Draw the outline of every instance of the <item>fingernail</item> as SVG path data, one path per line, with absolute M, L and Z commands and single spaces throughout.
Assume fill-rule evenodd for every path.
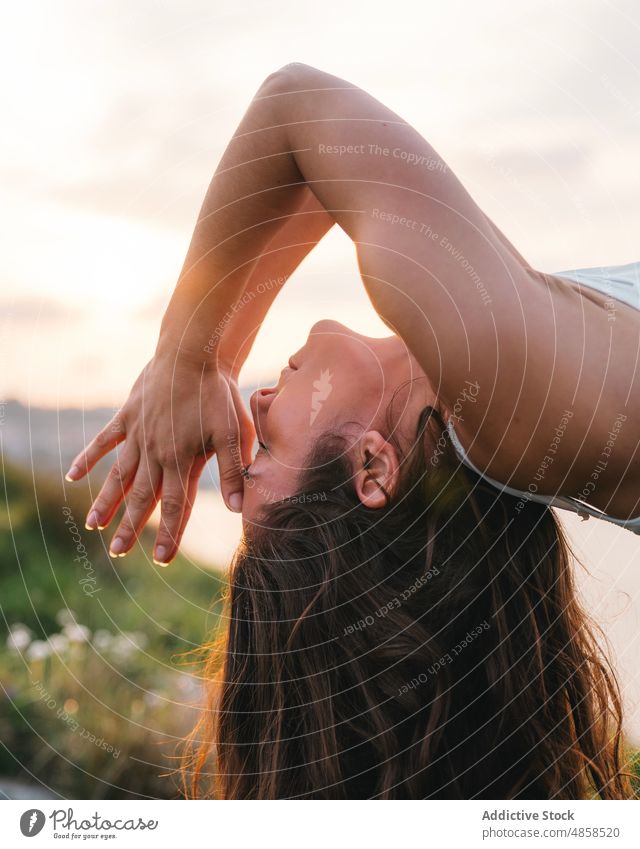
M 125 548 L 125 543 L 123 539 L 117 536 L 111 543 L 109 550 L 109 554 L 113 557 L 123 556 Z
M 159 545 L 155 549 L 153 561 L 156 565 L 163 566 L 168 566 L 167 557 L 168 552 L 165 546 Z
M 229 496 L 228 504 L 230 509 L 235 512 L 241 512 L 243 500 L 242 493 L 236 492 Z
M 97 528 L 99 524 L 99 514 L 94 510 L 88 514 L 85 525 L 85 528 L 89 530 L 93 530 Z
M 76 465 L 72 465 L 66 474 L 64 478 L 68 481 L 73 482 L 80 473 L 80 467 Z

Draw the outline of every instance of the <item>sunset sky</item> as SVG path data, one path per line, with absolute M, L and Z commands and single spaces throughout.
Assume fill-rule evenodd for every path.
M 38 405 L 119 405 L 153 350 L 160 320 L 181 265 L 204 192 L 225 145 L 264 76 L 289 61 L 304 61 L 360 84 L 414 124 L 458 174 L 480 204 L 533 264 L 547 271 L 640 259 L 640 120 L 638 52 L 640 12 L 632 2 L 482 2 L 348 3 L 348 20 L 341 18 L 344 3 L 257 2 L 24 2 L 5 5 L 0 40 L 2 134 L 0 138 L 0 295 L 1 395 Z M 247 382 L 270 380 L 318 317 L 335 317 L 366 333 L 384 332 L 361 289 L 350 241 L 336 230 L 295 274 L 262 332 L 244 375 Z

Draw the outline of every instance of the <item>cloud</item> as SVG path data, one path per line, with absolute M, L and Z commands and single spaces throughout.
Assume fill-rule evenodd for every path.
M 60 300 L 43 296 L 18 296 L 13 298 L 5 297 L 0 299 L 0 320 L 7 325 L 38 323 L 42 322 L 51 323 L 67 321 L 78 317 L 79 311 Z
M 79 173 L 72 169 L 52 175 L 41 188 L 51 197 L 62 203 L 125 217 L 142 219 L 160 228 L 187 228 L 195 222 L 206 188 L 233 129 L 228 116 L 221 116 L 212 92 L 205 93 L 196 85 L 189 94 L 175 101 L 141 92 L 124 94 L 111 103 L 99 123 L 88 135 L 85 148 L 90 157 L 90 167 Z
M 176 6 L 147 2 L 132 4 L 117 2 L 97 7 L 67 0 L 54 17 L 45 12 L 34 28 L 28 19 L 28 8 L 14 10 L 14 38 L 22 47 L 12 55 L 10 41 L 0 38 L 0 48 L 7 48 L 0 67 L 17 82 L 0 93 L 0 102 L 7 130 L 0 141 L 0 180 L 36 202 L 53 199 L 68 206 L 149 221 L 160 228 L 187 228 L 194 223 L 208 181 L 226 144 L 263 74 L 259 69 L 238 63 L 242 42 L 265 13 L 256 1 L 226 10 L 201 1 Z M 47 74 L 33 71 L 46 66 Z M 36 110 L 24 105 L 36 103 Z

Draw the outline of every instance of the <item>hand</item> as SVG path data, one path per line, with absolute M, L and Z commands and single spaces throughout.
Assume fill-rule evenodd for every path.
M 120 443 L 124 444 L 87 516 L 86 527 L 90 529 L 107 527 L 126 496 L 126 510 L 112 540 L 109 551 L 112 556 L 124 556 L 131 548 L 161 499 L 161 518 L 154 549 L 154 562 L 166 566 L 175 556 L 192 509 L 200 476 L 208 459 L 215 453 L 217 457 L 223 498 L 230 509 L 238 513 L 242 508 L 243 468 L 251 462 L 251 452 L 255 433 L 252 421 L 242 401 L 236 380 L 226 370 L 189 361 L 174 352 L 158 354 L 147 364 L 136 381 L 124 406 L 73 462 L 66 478 L 71 481 L 79 480 L 105 455 Z

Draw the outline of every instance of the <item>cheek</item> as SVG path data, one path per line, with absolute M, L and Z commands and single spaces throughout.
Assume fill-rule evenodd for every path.
M 312 399 L 312 387 L 305 381 L 299 381 L 294 385 L 285 387 L 278 397 L 274 400 L 269 410 L 267 419 L 269 436 L 271 441 L 274 454 L 282 455 L 289 452 L 290 449 L 302 436 L 303 440 L 308 431 Z

